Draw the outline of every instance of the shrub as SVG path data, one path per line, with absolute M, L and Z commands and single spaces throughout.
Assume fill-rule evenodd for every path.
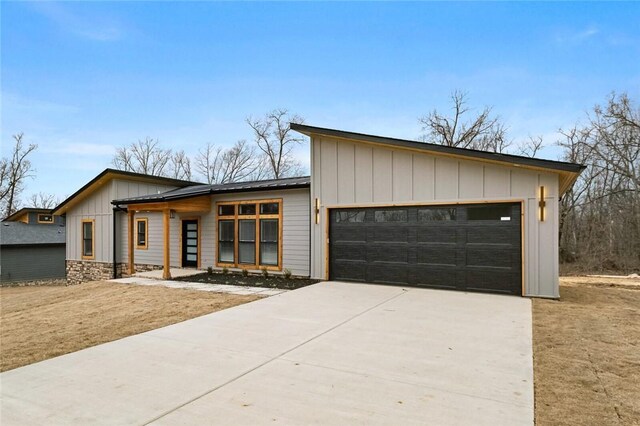
M 222 270 L 222 274 L 227 275 L 229 273 L 229 269 L 227 267 L 223 267 Z
M 207 269 L 207 273 L 208 275 L 212 275 L 213 273 L 213 269 L 210 265 Z
M 288 269 L 285 268 L 283 271 L 284 278 L 286 279 L 290 279 L 292 275 L 292 272 Z
M 264 267 L 260 270 L 262 271 L 262 275 L 264 278 L 268 278 L 269 274 L 269 273 L 266 267 Z
M 243 277 L 248 277 L 249 273 L 249 271 L 245 268 L 243 268 L 241 272 Z

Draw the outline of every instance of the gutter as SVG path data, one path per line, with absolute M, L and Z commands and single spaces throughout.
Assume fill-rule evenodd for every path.
M 117 212 L 127 212 L 127 209 L 122 208 L 117 205 L 113 207 L 112 224 L 113 228 L 112 243 L 112 254 L 113 258 L 112 273 L 112 278 L 115 279 L 117 278 L 117 251 L 116 247 L 117 225 Z

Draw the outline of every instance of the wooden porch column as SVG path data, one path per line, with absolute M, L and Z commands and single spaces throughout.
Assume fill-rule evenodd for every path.
M 170 266 L 170 210 L 166 208 L 163 212 L 164 241 L 164 260 L 163 279 L 171 279 Z
M 135 273 L 134 254 L 134 210 L 128 210 L 128 265 L 129 275 L 133 275 Z

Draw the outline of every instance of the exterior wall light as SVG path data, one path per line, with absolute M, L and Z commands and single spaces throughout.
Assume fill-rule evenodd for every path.
M 315 201 L 315 223 L 318 224 L 320 223 L 320 202 L 319 198 L 316 198 Z
M 545 188 L 544 186 L 540 186 L 539 191 L 539 200 L 538 204 L 539 208 L 539 220 L 543 222 L 544 220 L 545 222 L 545 210 L 546 206 L 545 197 Z

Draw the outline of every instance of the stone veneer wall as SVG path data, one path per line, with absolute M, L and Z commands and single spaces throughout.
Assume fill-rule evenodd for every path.
M 88 261 L 66 260 L 66 279 L 68 284 L 79 284 L 83 282 L 112 279 L 113 271 L 113 264 L 102 262 Z M 142 272 L 161 269 L 164 267 L 160 265 L 135 264 L 136 272 Z M 124 263 L 117 263 L 116 268 L 118 277 L 128 277 L 128 264 Z

